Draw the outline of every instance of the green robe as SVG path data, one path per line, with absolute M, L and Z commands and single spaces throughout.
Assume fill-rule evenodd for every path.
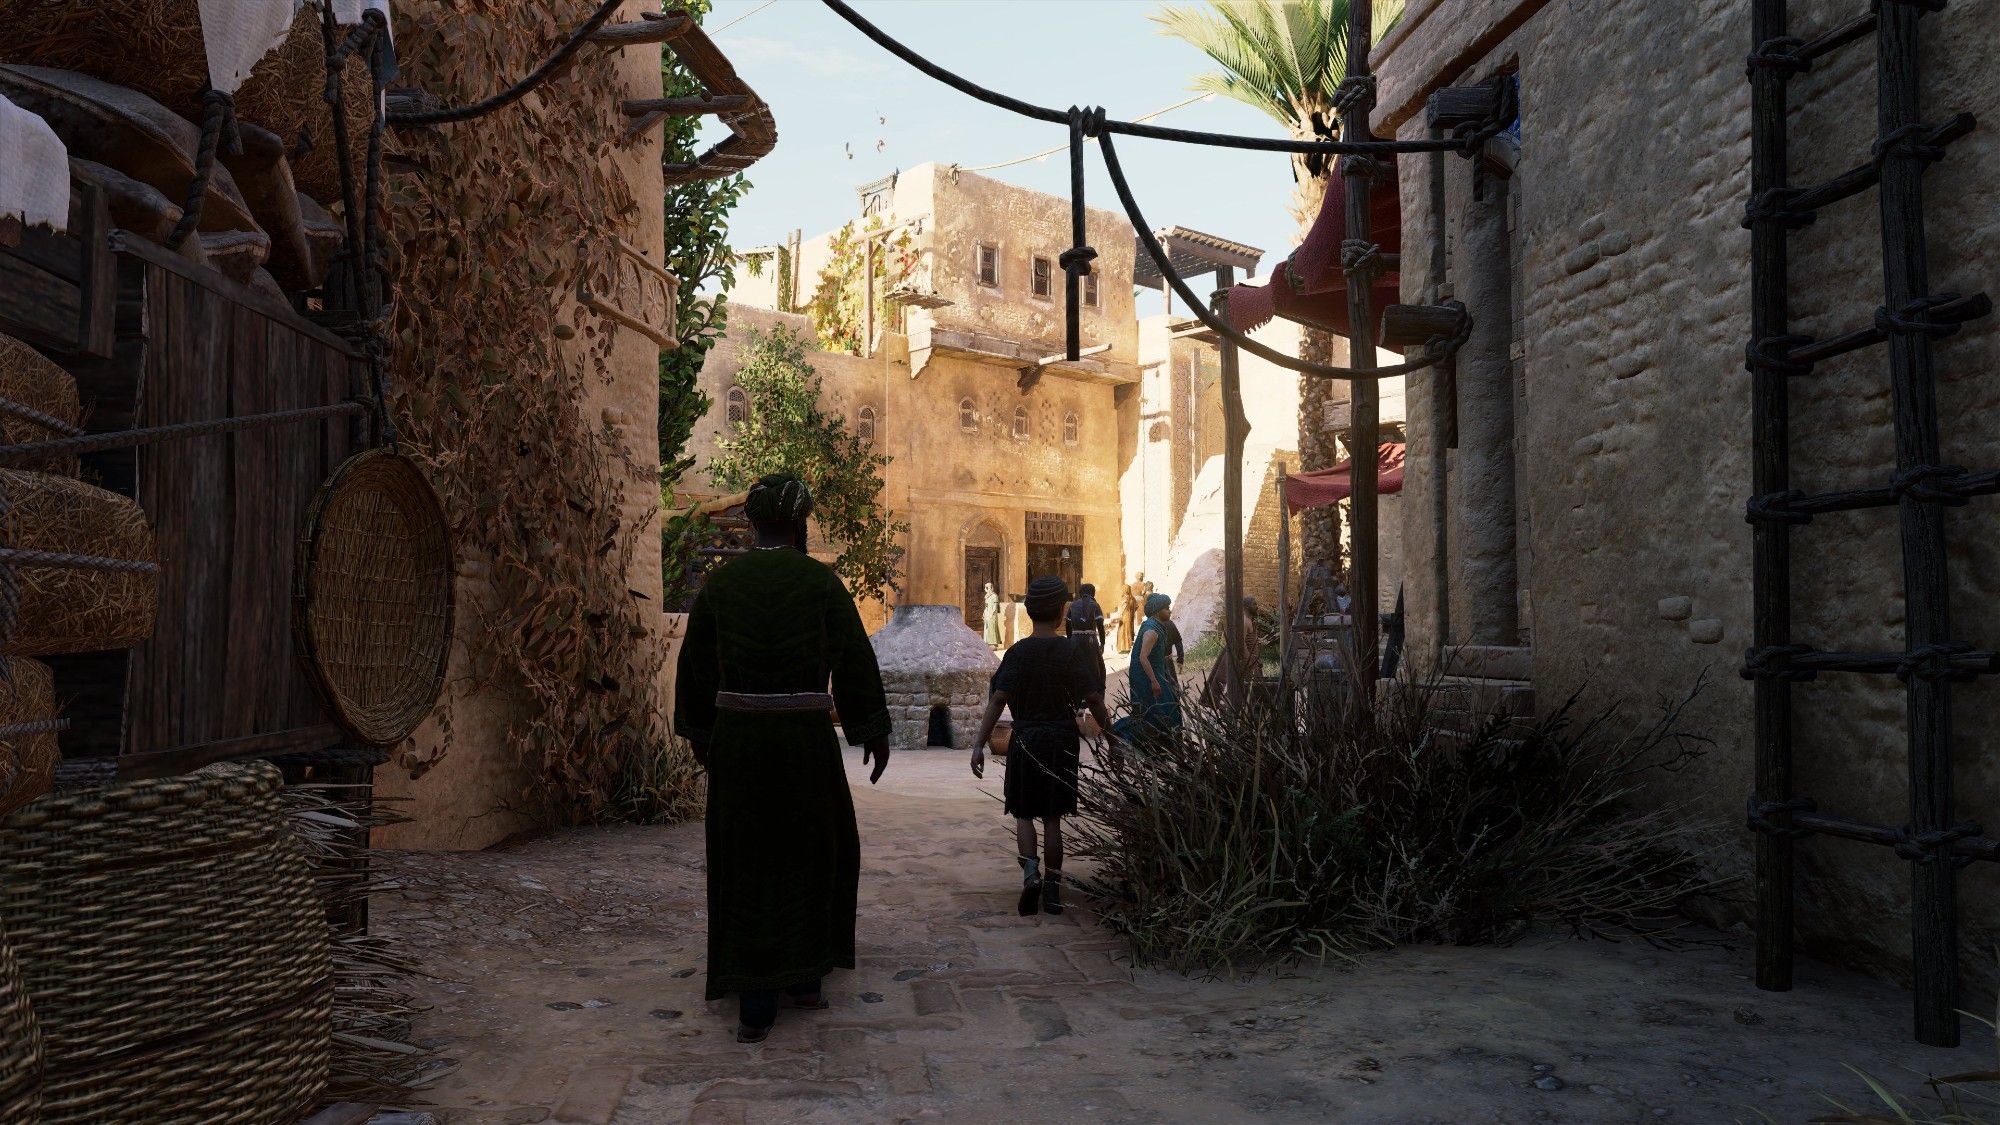
M 854 809 L 830 715 L 823 713 L 757 714 L 717 711 L 715 692 L 784 693 L 827 691 L 829 682 L 848 742 L 858 746 L 891 730 L 877 661 L 851 596 L 830 568 L 793 549 L 753 551 L 709 575 L 690 610 L 675 683 L 676 728 L 683 737 L 709 744 L 706 834 L 709 918 L 707 997 L 713 1000 L 733 992 L 784 988 L 855 964 L 854 934 L 860 854 Z

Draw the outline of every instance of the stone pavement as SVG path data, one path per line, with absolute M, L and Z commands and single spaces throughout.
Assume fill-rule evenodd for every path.
M 1741 942 L 1678 951 L 1543 936 L 1510 948 L 1410 947 L 1365 957 L 1352 967 L 1270 972 L 1208 982 L 1125 965 L 1119 943 L 1074 906 L 1063 918 L 1015 916 L 1011 826 L 1000 816 L 998 770 L 975 784 L 960 753 L 898 754 L 881 787 L 855 786 L 864 847 L 857 970 L 828 978 L 829 1012 L 785 1012 L 765 1045 L 735 1044 L 733 1004 L 702 1001 L 704 923 L 701 826 L 577 830 L 486 853 L 384 855 L 382 864 L 406 886 L 377 900 L 376 929 L 405 943 L 435 978 L 422 986 L 435 1008 L 418 1030 L 462 1066 L 430 1093 L 442 1120 L 458 1123 L 618 1123 L 814 1121 L 1025 1121 L 1658 1122 L 1803 1121 L 1826 1109 L 1822 1090 L 1859 1101 L 1866 1092 L 1845 1063 L 1911 1088 L 1907 1067 L 1942 1073 L 1990 1068 L 1991 1039 L 1948 1053 L 1910 1044 L 1906 993 L 1807 962 L 1792 994 L 1758 993 L 1747 980 L 1748 950 Z

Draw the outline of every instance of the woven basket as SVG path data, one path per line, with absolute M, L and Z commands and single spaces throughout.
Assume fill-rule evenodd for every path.
M 200 123 L 208 74 L 197 0 L 10 0 L 0 5 L 0 61 L 72 70 L 137 90 L 191 121 Z M 295 143 L 302 134 L 310 138 L 312 148 L 292 163 L 298 187 L 320 201 L 332 202 L 341 196 L 330 110 L 323 98 L 326 71 L 318 5 L 308 5 L 295 19 L 287 39 L 258 62 L 235 96 L 238 116 Z M 349 122 L 351 159 L 358 180 L 364 174 L 366 139 L 372 118 L 372 84 L 359 60 L 350 62 L 343 73 L 343 105 Z
M 453 624 L 454 571 L 447 525 L 437 496 L 420 470 L 407 458 L 379 448 L 355 455 L 337 469 L 310 504 L 296 562 L 294 582 L 294 640 L 310 678 L 335 719 L 353 736 L 373 746 L 390 746 L 407 737 L 428 716 L 444 686 Z
M 56 794 L 0 820 L 0 923 L 7 927 L 41 1030 L 45 1057 L 42 1121 L 54 1125 L 295 1122 L 315 1105 L 325 1086 L 331 1047 L 331 965 L 325 912 L 280 801 L 281 774 L 268 763 L 214 765 L 181 777 Z
M 38 1029 L 18 965 L 4 927 L 0 925 L 0 1121 L 12 1125 L 36 1125 L 40 1120 L 40 1098 L 43 1064 L 43 1055 Z
M 0 817 L 45 795 L 53 786 L 60 755 L 54 725 L 56 710 L 52 671 L 45 665 L 28 659 L 8 658 L 4 668 L 11 677 L 11 684 L 0 676 Z M 0 1123 L 9 1120 L 0 1115 Z
M 129 647 L 152 636 L 158 604 L 157 570 L 112 569 L 110 563 L 152 564 L 155 557 L 153 536 L 140 507 L 131 499 L 66 477 L 0 469 L 0 493 L 12 507 L 0 519 L 0 545 L 10 549 L 63 553 L 107 560 L 107 566 L 19 565 L 20 601 L 11 637 L 0 649 L 6 655 L 36 655 L 99 651 Z
M 80 397 L 74 380 L 66 371 L 28 344 L 0 334 L 0 401 L 0 443 L 10 444 L 46 440 L 68 435 L 32 418 L 35 412 L 49 417 L 74 431 L 81 419 Z M 29 467 L 74 476 L 78 463 L 74 456 L 53 458 Z M 9 409 L 9 405 L 27 410 Z

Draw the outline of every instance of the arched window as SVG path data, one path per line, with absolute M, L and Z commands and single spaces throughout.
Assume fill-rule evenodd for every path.
M 865 440 L 874 440 L 877 435 L 877 413 L 873 407 L 868 405 L 864 405 L 858 409 L 856 429 L 857 436 Z
M 961 399 L 959 406 L 959 415 L 961 430 L 967 433 L 977 433 L 980 428 L 980 420 L 977 407 L 971 397 Z
M 1080 418 L 1076 412 L 1072 411 L 1064 414 L 1062 429 L 1064 445 L 1074 447 L 1080 443 Z
M 1029 412 L 1025 406 L 1017 406 L 1014 412 L 1013 423 L 1013 435 L 1016 440 L 1028 440 L 1030 436 L 1030 417 Z
M 739 387 L 730 387 L 726 394 L 725 418 L 727 425 L 733 428 L 744 424 L 748 418 L 748 403 L 746 393 Z

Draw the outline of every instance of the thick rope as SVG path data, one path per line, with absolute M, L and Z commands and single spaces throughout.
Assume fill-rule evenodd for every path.
M 166 244 L 169 249 L 179 249 L 195 231 L 201 219 L 209 183 L 214 171 L 218 146 L 224 146 L 232 154 L 241 153 L 242 147 L 235 120 L 233 100 L 228 94 L 210 88 L 203 95 L 204 117 L 194 172 L 186 194 L 182 215 L 169 235 Z
M 1140 241 L 1167 282 L 1209 329 L 1243 350 L 1284 369 L 1315 377 L 1341 379 L 1377 379 L 1429 368 L 1455 352 L 1470 334 L 1471 317 L 1462 317 L 1458 331 L 1449 337 L 1439 337 L 1425 343 L 1425 356 L 1389 367 L 1363 370 L 1308 362 L 1280 353 L 1239 332 L 1207 309 L 1207 302 L 1199 298 L 1172 267 L 1168 257 L 1137 207 L 1108 132 L 1097 137 L 1106 164 L 1107 172 Z
M 11 569 L 21 567 L 40 567 L 56 569 L 90 569 L 122 573 L 159 574 L 160 566 L 154 562 L 16 548 L 0 548 L 0 562 Z
M 400 127 L 435 125 L 463 121 L 483 116 L 515 102 L 555 75 L 574 53 L 587 43 L 591 35 L 601 28 L 622 5 L 625 0 L 604 0 L 590 18 L 577 28 L 557 51 L 520 81 L 494 95 L 466 106 L 439 110 L 390 114 L 386 123 Z
M 51 432 L 68 436 L 72 436 L 84 433 L 82 429 L 27 405 L 7 398 L 0 398 L 0 413 L 5 413 L 31 423 Z
M 30 463 L 52 456 L 91 453 L 111 449 L 135 447 L 164 441 L 209 436 L 268 426 L 362 413 L 367 409 L 361 402 L 347 402 L 331 405 L 84 435 L 46 441 L 0 446 L 0 466 Z M 0 500 L 0 524 L 5 521 L 5 503 Z M 5 600 L 4 581 L 0 581 L 0 604 Z

